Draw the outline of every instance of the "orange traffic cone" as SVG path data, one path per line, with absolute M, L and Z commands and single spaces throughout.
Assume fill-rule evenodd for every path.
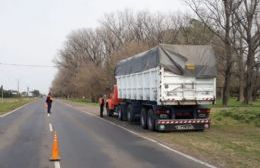
M 54 135 L 52 149 L 52 155 L 50 159 L 52 161 L 59 161 L 60 160 L 60 156 L 58 142 L 58 138 L 56 132 L 54 132 Z

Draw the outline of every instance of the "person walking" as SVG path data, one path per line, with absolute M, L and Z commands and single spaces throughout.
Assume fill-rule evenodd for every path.
M 104 97 L 101 95 L 99 99 L 100 113 L 100 117 L 103 117 L 104 103 Z
M 51 94 L 49 91 L 47 98 L 46 97 L 47 111 L 49 117 L 51 113 L 51 109 L 53 98 L 52 100 Z

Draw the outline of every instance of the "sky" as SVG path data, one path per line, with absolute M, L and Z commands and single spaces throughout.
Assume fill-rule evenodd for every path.
M 54 65 L 53 61 L 57 54 L 58 50 L 62 48 L 67 36 L 71 31 L 83 28 L 94 28 L 99 26 L 99 21 L 105 14 L 130 9 L 134 11 L 147 10 L 151 12 L 178 12 L 180 11 L 184 13 L 189 10 L 186 6 L 183 0 L 0 0 L 0 85 L 4 85 L 4 89 L 10 89 L 17 90 L 19 85 L 19 91 L 26 91 L 28 86 L 30 90 L 36 89 L 43 93 L 47 93 L 58 69 L 51 67 L 31 67 L 9 66 L 2 64 L 46 65 L 50 66 Z

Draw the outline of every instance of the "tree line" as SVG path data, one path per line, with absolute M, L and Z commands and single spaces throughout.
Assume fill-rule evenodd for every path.
M 217 59 L 217 70 L 218 68 L 217 84 L 219 95 L 222 99 L 223 105 L 227 105 L 230 96 L 235 96 L 242 102 L 249 103 L 256 98 L 259 91 L 259 69 L 257 57 L 260 51 L 260 27 L 259 0 L 217 0 L 213 1 L 209 0 L 186 0 L 186 4 L 191 8 L 196 15 L 177 13 L 153 13 L 146 11 L 133 12 L 131 9 L 105 15 L 100 21 L 100 25 L 96 29 L 84 28 L 72 31 L 67 37 L 63 47 L 59 51 L 54 63 L 58 66 L 58 72 L 52 84 L 51 90 L 55 96 L 74 97 L 84 97 L 93 101 L 97 99 L 99 95 L 109 92 L 115 82 L 114 75 L 114 70 L 115 66 L 118 61 L 151 48 L 161 43 L 174 44 L 185 44 L 202 45 L 209 44 L 213 46 Z

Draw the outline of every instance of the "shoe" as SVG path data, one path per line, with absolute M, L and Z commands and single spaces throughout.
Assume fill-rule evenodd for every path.
M 50 116 L 49 112 L 48 114 L 48 118 Z

